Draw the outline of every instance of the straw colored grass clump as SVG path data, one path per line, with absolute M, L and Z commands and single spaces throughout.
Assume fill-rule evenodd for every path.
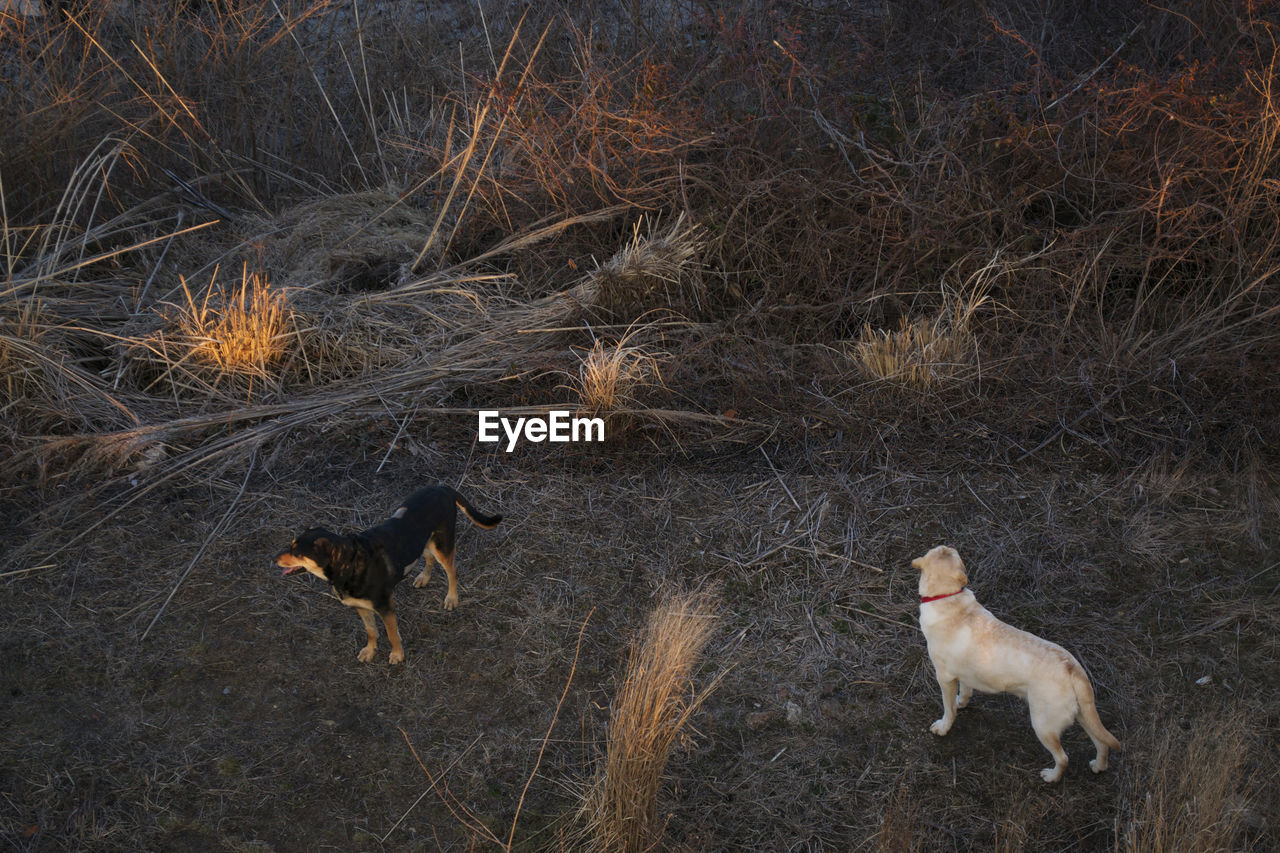
M 944 293 L 944 305 L 934 318 L 904 317 L 896 330 L 878 330 L 866 325 L 858 339 L 850 344 L 847 351 L 863 374 L 869 379 L 887 381 L 915 391 L 926 392 L 964 378 L 977 361 L 977 339 L 972 329 L 974 313 L 987 299 L 984 289 L 972 295 L 966 300 L 954 294 Z
M 716 683 L 694 693 L 691 676 L 716 625 L 712 598 L 705 593 L 674 594 L 663 601 L 650 617 L 644 631 L 633 644 L 625 677 L 611 708 L 604 766 L 585 797 L 581 812 L 590 850 L 605 852 L 652 850 L 661 840 L 662 826 L 658 819 L 657 800 L 666 763 L 687 724 Z
M 862 373 L 870 379 L 891 381 L 916 390 L 929 390 L 956 376 L 960 369 L 968 366 L 974 349 L 974 339 L 967 329 L 948 326 L 943 319 L 904 318 L 897 330 L 876 330 L 867 325 L 859 339 L 852 347 L 852 354 Z
M 217 281 L 217 271 L 203 294 L 196 294 L 183 278 L 180 299 L 161 310 L 164 326 L 148 334 L 128 338 L 124 346 L 125 365 L 142 381 L 145 391 L 164 386 L 173 395 L 204 398 L 211 394 L 281 388 L 286 359 L 297 340 L 294 317 L 284 292 L 272 286 L 264 275 L 245 268 L 236 281 L 227 286 Z
M 240 374 L 267 378 L 270 370 L 284 355 L 288 313 L 284 294 L 271 288 L 264 276 L 246 270 L 238 284 L 229 288 L 211 286 L 198 306 L 184 280 L 182 289 L 187 303 L 179 307 L 175 322 L 196 360 L 224 374 Z
M 432 240 L 431 216 L 406 204 L 397 194 L 382 189 L 325 196 L 296 204 L 264 224 L 263 263 L 283 277 L 284 284 L 312 288 L 316 283 L 328 281 L 332 290 L 362 292 L 387 290 L 399 281 L 401 273 L 418 250 L 429 244 L 431 258 L 435 260 L 438 248 Z M 352 278 L 367 278 L 364 284 Z
M 641 390 L 662 383 L 658 358 L 641 346 L 628 346 L 625 342 L 609 345 L 598 339 L 585 354 L 580 364 L 577 388 L 580 410 L 593 415 L 608 414 L 637 404 L 637 395 Z

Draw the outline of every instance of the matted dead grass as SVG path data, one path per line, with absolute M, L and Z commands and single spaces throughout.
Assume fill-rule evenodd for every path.
M 640 220 L 635 223 L 630 241 L 607 261 L 589 275 L 588 284 L 593 293 L 593 303 L 615 320 L 630 322 L 652 310 L 674 311 L 679 314 L 697 315 L 703 312 L 702 282 L 697 269 L 697 259 L 703 243 L 702 228 L 682 213 L 661 229 L 650 219 L 648 234 L 642 233 Z
M 876 329 L 866 323 L 857 339 L 845 343 L 845 350 L 867 379 L 893 383 L 913 392 L 926 394 L 979 376 L 981 354 L 977 334 L 978 312 L 992 309 L 990 292 L 997 282 L 1038 257 L 1037 253 L 1026 258 L 1010 261 L 997 256 L 976 270 L 960 286 L 949 286 L 944 282 L 940 289 L 940 306 L 932 317 L 903 315 L 897 329 Z
M 43 473 L 59 469 L 77 474 L 127 467 L 152 444 L 177 444 L 220 427 L 234 427 L 217 440 L 198 442 L 185 453 L 161 456 L 152 473 L 162 476 L 237 460 L 301 427 L 341 417 L 378 416 L 392 402 L 427 397 L 437 403 L 414 408 L 423 415 L 455 409 L 438 403 L 462 388 L 497 387 L 561 375 L 580 363 L 565 344 L 593 338 L 592 326 L 615 302 L 618 281 L 679 283 L 696 260 L 697 230 L 678 216 L 672 224 L 644 235 L 637 229 L 609 266 L 612 278 L 589 273 L 565 290 L 528 300 L 506 296 L 499 290 L 509 277 L 473 272 L 475 261 L 423 277 L 412 277 L 374 293 L 283 291 L 267 284 L 263 275 L 244 273 L 237 284 L 223 289 L 214 273 L 200 294 L 182 278 L 178 303 L 166 302 L 140 322 L 137 315 L 109 316 L 106 323 L 83 320 L 78 333 L 111 346 L 117 367 L 109 375 L 81 379 L 115 406 L 108 419 L 94 423 L 91 410 L 82 415 L 90 425 L 69 434 L 46 435 L 24 449 L 15 462 Z M 593 401 L 655 420 L 714 424 L 718 418 L 700 413 L 634 408 L 639 387 L 658 383 L 658 356 L 625 344 L 582 376 L 597 376 L 594 392 L 613 394 Z M 575 224 L 573 220 L 544 226 L 497 249 L 510 253 Z M 31 395 L 12 400 L 23 418 L 38 419 L 43 405 L 66 406 L 65 396 L 51 402 Z M 627 336 L 637 336 L 664 317 L 655 314 L 634 324 Z M 34 278 L 19 285 L 36 295 L 47 288 L 44 279 Z M 361 227 L 373 233 L 386 225 L 376 216 Z M 137 327 L 157 324 L 160 329 L 138 332 Z M 53 362 L 61 356 L 52 351 L 43 357 Z M 353 227 L 345 219 L 340 235 Z M 314 239 L 337 236 L 326 231 Z

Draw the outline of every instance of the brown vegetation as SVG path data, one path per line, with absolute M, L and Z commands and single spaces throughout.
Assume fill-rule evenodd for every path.
M 1258 781 L 1250 777 L 1248 759 L 1254 727 L 1236 713 L 1226 718 L 1211 717 L 1198 721 L 1186 732 L 1175 726 L 1165 728 L 1157 734 L 1151 763 L 1139 777 L 1132 794 L 1136 812 L 1118 840 L 1117 849 L 1130 853 L 1181 850 L 1203 851 L 1236 849 L 1247 825 L 1260 819 L 1246 791 Z
M 1120 4 L 720 2 L 531 5 L 517 18 L 474 4 L 355 3 L 332 0 L 123 0 L 0 10 L 0 516 L 5 521 L 3 676 L 0 836 L 15 849 L 378 848 L 574 845 L 578 814 L 613 815 L 634 682 L 610 680 L 655 590 L 720 583 L 722 635 L 696 643 L 726 680 L 700 707 L 683 670 L 638 718 L 661 719 L 633 816 L 592 819 L 667 848 L 1236 849 L 1274 843 L 1276 754 L 1257 748 L 1280 704 L 1274 599 L 1280 420 L 1280 105 L 1275 87 L 1280 8 L 1268 0 Z M 1075 774 L 1054 794 L 1023 778 L 1038 757 L 1017 709 L 982 699 L 943 745 L 925 733 L 934 703 L 900 563 L 944 539 L 976 555 L 974 581 L 993 610 L 1078 652 L 1128 750 L 1107 775 Z M 461 561 L 473 608 L 413 624 L 425 679 L 347 667 L 341 614 L 257 567 L 295 527 L 370 523 L 426 479 L 462 483 L 513 519 L 498 546 L 464 539 Z M 565 407 L 607 417 L 606 446 L 494 450 L 474 443 L 477 408 L 532 414 Z M 572 659 L 573 636 L 591 606 L 598 614 Z M 672 784 L 660 815 L 651 797 L 664 773 Z M 411 756 L 388 719 L 413 731 Z M 699 733 L 668 757 L 676 732 Z
M 627 666 L 610 708 L 604 760 L 584 800 L 580 817 L 589 849 L 601 851 L 642 851 L 661 846 L 664 826 L 658 811 L 658 799 L 666 765 L 673 749 L 686 735 L 685 729 L 715 684 L 694 693 L 692 676 L 716 624 L 713 598 L 706 594 L 672 594 L 651 613 L 642 634 L 633 641 Z

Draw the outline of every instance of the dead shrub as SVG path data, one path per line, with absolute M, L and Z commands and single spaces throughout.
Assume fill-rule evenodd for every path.
M 593 35 L 570 27 L 563 37 L 572 43 L 560 70 L 552 60 L 529 68 L 518 83 L 498 76 L 477 78 L 474 83 L 481 97 L 461 105 L 464 110 L 490 109 L 490 121 L 476 130 L 485 138 L 481 148 L 495 146 L 500 155 L 477 181 L 480 200 L 492 221 L 510 225 L 513 213 L 541 215 L 565 214 L 606 204 L 650 209 L 668 199 L 684 159 L 707 135 L 692 105 L 680 96 L 678 72 L 668 61 L 642 55 L 626 61 L 597 51 Z

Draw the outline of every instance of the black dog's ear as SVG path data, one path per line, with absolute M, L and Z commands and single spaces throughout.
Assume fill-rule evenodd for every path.
M 326 536 L 319 536 L 313 540 L 313 546 L 315 553 L 318 558 L 317 562 L 325 566 L 329 565 L 334 561 L 335 553 L 334 543 Z
M 342 565 L 350 561 L 352 551 L 352 547 L 347 537 L 339 536 L 321 535 L 314 540 L 314 547 L 318 556 L 322 557 L 326 566 Z

